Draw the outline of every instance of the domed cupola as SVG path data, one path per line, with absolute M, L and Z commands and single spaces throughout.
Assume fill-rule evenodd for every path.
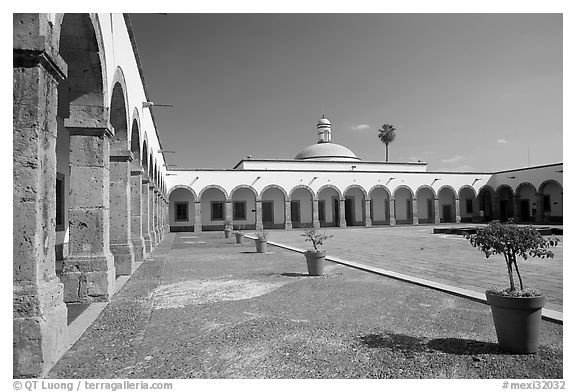
M 298 153 L 294 159 L 300 160 L 333 161 L 356 161 L 360 160 L 351 150 L 341 145 L 332 142 L 331 137 L 331 122 L 323 115 L 317 124 L 318 142 L 315 144 L 307 147 Z

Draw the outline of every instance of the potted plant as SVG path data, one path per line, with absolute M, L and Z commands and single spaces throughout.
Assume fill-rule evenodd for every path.
M 242 232 L 243 228 L 243 226 L 241 225 L 239 225 L 237 230 L 234 234 L 236 239 L 236 244 L 243 244 L 244 238 L 244 233 Z
M 320 233 L 317 228 L 312 227 L 305 230 L 302 236 L 306 237 L 305 241 L 311 241 L 314 249 L 315 250 L 308 250 L 304 253 L 306 258 L 308 270 L 309 275 L 314 276 L 319 276 L 323 275 L 324 266 L 325 262 L 325 253 L 323 250 L 319 250 L 318 247 L 323 245 L 323 241 L 334 236 L 328 236 L 324 233 Z
M 262 229 L 258 229 L 256 233 L 257 238 L 255 240 L 256 249 L 257 253 L 266 253 L 267 247 L 267 243 L 268 233 L 269 232 Z
M 233 227 L 230 224 L 226 223 L 225 226 L 224 230 L 225 238 L 229 238 L 232 231 L 231 227 Z
M 538 346 L 538 337 L 540 329 L 541 311 L 546 299 L 542 293 L 537 290 L 525 288 L 517 263 L 518 255 L 525 260 L 530 256 L 541 258 L 551 258 L 555 255 L 548 248 L 555 246 L 560 242 L 556 237 L 545 238 L 531 226 L 519 227 L 510 220 L 508 223 L 493 221 L 484 228 L 479 228 L 476 234 L 468 234 L 464 237 L 470 241 L 472 246 L 476 247 L 485 254 L 487 258 L 493 255 L 502 254 L 506 263 L 509 287 L 500 290 L 496 289 L 491 289 L 486 292 L 487 301 L 491 308 L 499 345 L 503 350 L 518 353 L 536 353 Z M 515 284 L 514 273 L 518 276 L 519 287 Z

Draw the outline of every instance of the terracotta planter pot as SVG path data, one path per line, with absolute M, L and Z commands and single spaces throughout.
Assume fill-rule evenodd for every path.
M 226 229 L 224 230 L 225 238 L 229 238 L 230 236 L 231 231 L 230 229 Z
M 528 354 L 537 352 L 541 320 L 541 310 L 546 301 L 545 296 L 533 297 L 509 297 L 496 295 L 486 292 L 487 301 L 491 308 L 494 322 L 499 344 L 502 350 L 522 354 Z
M 236 243 L 239 244 L 243 244 L 244 240 L 244 234 L 242 233 L 235 233 Z
M 263 239 L 256 239 L 255 241 L 256 249 L 257 253 L 266 253 L 267 249 L 267 240 Z
M 312 276 L 319 276 L 323 275 L 325 260 L 325 252 L 321 251 L 316 252 L 314 251 L 307 251 L 304 253 L 306 258 L 308 270 L 308 274 Z

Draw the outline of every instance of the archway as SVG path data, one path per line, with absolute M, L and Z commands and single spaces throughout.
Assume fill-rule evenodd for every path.
M 388 189 L 382 185 L 380 186 L 376 186 L 371 189 L 369 193 L 370 198 L 371 202 L 371 217 L 373 225 L 385 225 L 390 224 L 390 194 Z
M 417 214 L 419 223 L 435 223 L 435 194 L 434 190 L 429 186 L 425 185 L 418 188 L 416 192 L 417 204 Z
M 344 208 L 345 217 L 347 226 L 366 226 L 366 191 L 361 187 L 357 185 L 348 186 L 344 192 L 345 205 Z
M 500 221 L 506 222 L 511 218 L 513 218 L 513 200 L 514 198 L 512 189 L 507 185 L 500 185 L 497 189 L 496 193 L 498 202 L 499 212 L 499 217 Z
M 489 186 L 483 186 L 480 190 L 478 194 L 479 212 L 479 220 L 482 222 L 489 222 L 496 218 L 493 212 L 493 208 L 494 190 Z
M 517 204 L 518 217 L 518 221 L 522 223 L 530 223 L 536 221 L 537 211 L 537 204 L 538 198 L 536 189 L 533 184 L 525 182 L 519 185 L 516 189 L 515 197 L 514 199 Z
M 399 186 L 394 192 L 394 216 L 396 224 L 413 224 L 413 195 L 412 190 L 405 186 Z
M 476 218 L 478 213 L 477 208 L 477 201 L 474 189 L 469 186 L 464 186 L 459 190 L 460 204 L 460 212 L 461 222 L 473 222 Z
M 453 223 L 457 221 L 456 196 L 456 192 L 452 187 L 448 186 L 442 186 L 438 192 L 440 223 Z
M 314 193 L 308 186 L 298 186 L 291 191 L 291 219 L 293 228 L 306 227 L 312 226 L 313 222 L 313 201 Z
M 332 185 L 324 185 L 317 191 L 318 205 L 318 218 L 321 227 L 334 227 L 339 225 L 340 211 L 340 200 L 342 199 L 342 195 L 339 189 Z
M 257 193 L 250 185 L 241 185 L 236 187 L 231 191 L 232 209 L 232 221 L 233 229 L 255 229 L 257 220 L 257 207 L 256 205 Z
M 143 171 L 142 167 L 139 118 L 138 111 L 135 109 L 132 124 L 130 149 L 133 158 L 130 171 L 131 219 L 131 236 L 134 252 L 135 262 L 142 262 L 146 256 L 145 247 L 145 243 L 143 235 L 142 212 L 143 197 L 142 192 L 142 187 Z
M 196 197 L 193 190 L 187 186 L 178 186 L 172 189 L 168 197 L 169 201 L 169 223 L 171 232 L 194 231 Z
M 563 188 L 561 184 L 554 180 L 549 180 L 542 183 L 539 188 L 539 192 L 541 196 L 541 207 L 544 223 L 563 223 Z
M 265 229 L 286 228 L 286 203 L 287 195 L 284 189 L 276 185 L 270 185 L 261 191 L 262 209 L 262 218 L 263 228 Z
M 231 212 L 227 206 L 228 197 L 224 189 L 216 185 L 210 185 L 201 191 L 198 196 L 201 203 L 201 222 L 203 231 L 209 231 L 224 230 L 228 222 L 226 221 L 228 214 L 231 223 L 232 216 Z

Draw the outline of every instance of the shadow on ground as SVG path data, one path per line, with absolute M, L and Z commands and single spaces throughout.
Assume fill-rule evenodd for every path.
M 440 351 L 448 354 L 465 355 L 492 354 L 503 354 L 498 345 L 494 343 L 484 342 L 468 339 L 450 338 L 443 338 L 428 340 L 425 338 L 420 338 L 407 335 L 391 333 L 383 334 L 371 334 L 360 337 L 360 341 L 366 346 L 370 348 L 386 348 L 408 354 L 412 353 Z

